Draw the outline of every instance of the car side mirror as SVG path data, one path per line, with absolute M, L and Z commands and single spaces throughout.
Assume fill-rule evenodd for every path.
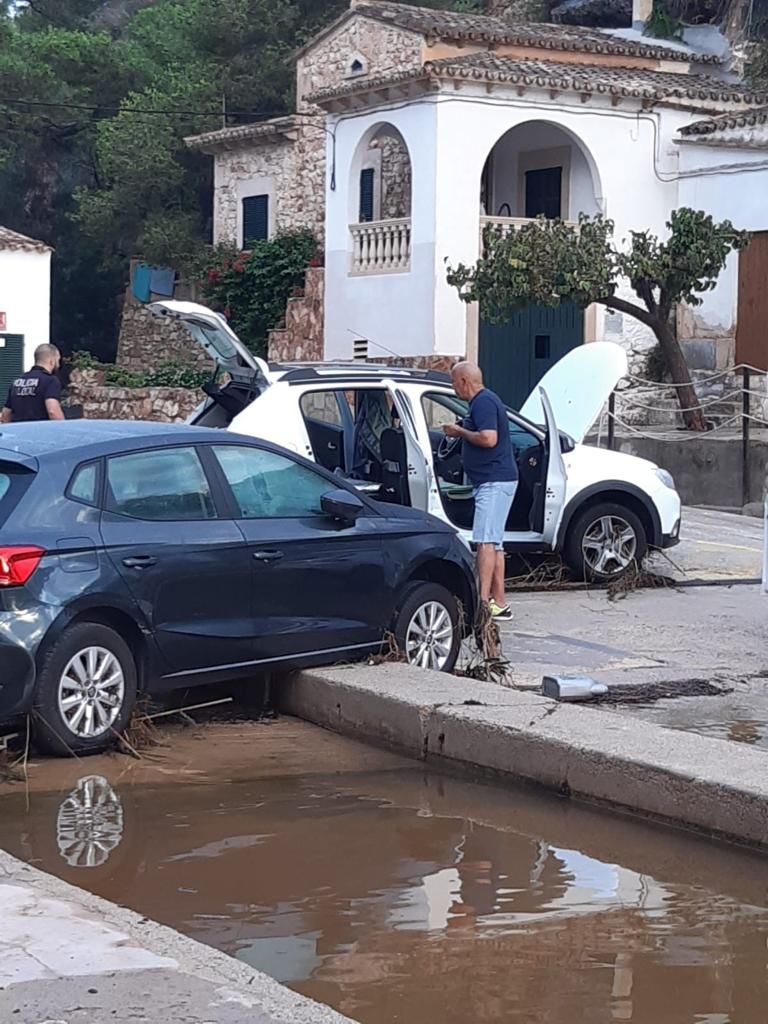
M 353 525 L 365 509 L 364 504 L 358 496 L 344 489 L 337 489 L 329 492 L 321 496 L 321 509 L 327 515 L 348 525 Z

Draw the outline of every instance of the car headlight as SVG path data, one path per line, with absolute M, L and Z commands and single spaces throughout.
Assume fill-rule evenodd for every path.
M 672 490 L 676 490 L 675 480 L 669 472 L 660 468 L 656 468 L 656 474 L 659 480 L 667 487 Z

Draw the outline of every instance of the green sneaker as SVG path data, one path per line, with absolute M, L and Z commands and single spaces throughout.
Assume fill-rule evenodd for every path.
M 498 605 L 492 597 L 489 602 L 489 606 L 492 618 L 496 621 L 511 621 L 513 618 L 513 614 L 508 605 L 502 606 Z

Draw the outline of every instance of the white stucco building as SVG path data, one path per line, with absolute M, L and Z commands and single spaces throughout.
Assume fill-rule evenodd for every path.
M 464 305 L 446 281 L 446 265 L 474 263 L 480 252 L 483 225 L 492 222 L 512 231 L 524 220 L 541 214 L 576 221 L 580 213 L 601 213 L 615 222 L 617 239 L 646 228 L 664 237 L 670 212 L 682 204 L 701 208 L 751 230 L 768 230 L 768 150 L 755 121 L 768 96 L 755 94 L 729 74 L 721 56 L 643 37 L 640 33 L 515 22 L 498 13 L 498 0 L 487 15 L 455 13 L 371 0 L 360 0 L 297 54 L 297 114 L 271 123 L 225 129 L 188 140 L 190 145 L 215 155 L 215 239 L 247 247 L 250 236 L 244 223 L 264 234 L 301 224 L 314 225 L 325 245 L 325 328 L 321 355 L 333 360 L 359 355 L 408 359 L 439 366 L 465 354 L 478 357 L 508 401 L 518 400 L 563 352 L 581 342 L 608 337 L 641 352 L 651 344 L 647 331 L 632 319 L 597 308 L 529 309 L 501 328 L 480 323 L 477 309 Z M 712 341 L 712 364 L 732 363 L 738 311 L 738 257 L 734 257 L 717 291 L 693 314 L 680 313 L 681 338 Z M 735 141 L 729 124 L 751 124 L 751 140 Z
M 35 347 L 50 341 L 51 246 L 0 226 L 0 402 L 4 401 L 10 381 L 32 365 Z

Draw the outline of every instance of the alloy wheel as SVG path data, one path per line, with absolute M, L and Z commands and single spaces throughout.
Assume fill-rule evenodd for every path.
M 116 656 L 104 647 L 90 646 L 80 651 L 71 658 L 61 676 L 58 693 L 58 705 L 61 716 L 71 733 L 82 739 L 91 739 L 101 736 L 111 728 L 120 713 L 125 695 L 125 679 L 122 667 Z
M 122 803 L 111 785 L 103 777 L 94 775 L 81 778 L 74 789 L 60 805 L 57 818 L 57 842 L 60 855 L 69 866 L 77 868 L 93 868 L 102 866 L 123 839 L 124 817 Z
M 405 651 L 408 663 L 421 668 L 442 671 L 449 660 L 454 641 L 454 625 L 448 610 L 444 605 L 436 601 L 429 601 L 416 609 L 408 625 L 405 636 Z
M 622 517 L 615 515 L 605 515 L 594 521 L 585 531 L 581 546 L 584 560 L 589 569 L 596 574 L 604 576 L 615 575 L 625 571 L 635 559 L 639 542 L 634 528 Z

